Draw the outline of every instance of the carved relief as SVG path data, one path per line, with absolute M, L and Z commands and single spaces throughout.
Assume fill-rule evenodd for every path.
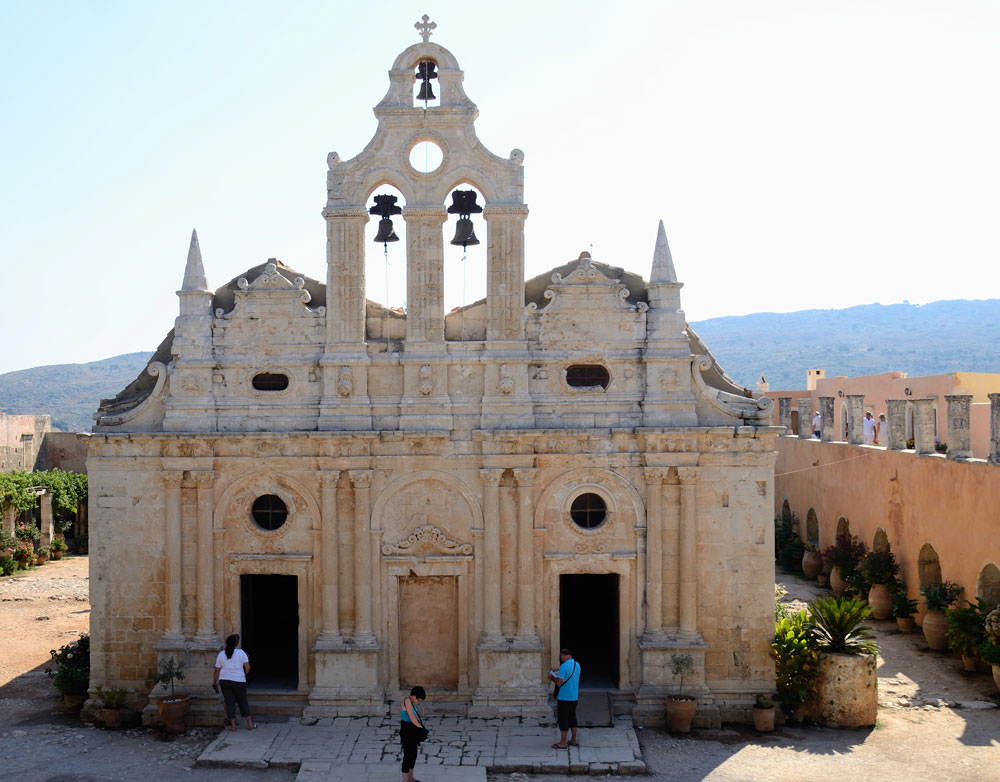
M 679 376 L 676 368 L 672 366 L 666 366 L 661 368 L 659 374 L 659 383 L 662 388 L 667 389 L 676 386 Z
M 605 544 L 600 541 L 583 541 L 574 544 L 574 553 L 579 554 L 589 554 L 604 553 L 606 550 Z
M 427 517 L 422 514 L 417 514 L 411 517 L 411 522 L 418 524 L 410 535 L 393 545 L 387 544 L 382 547 L 383 556 L 404 555 L 420 553 L 429 553 L 451 555 L 463 555 L 467 556 L 473 554 L 473 547 L 471 543 L 462 543 L 449 537 L 441 528 L 427 523 Z
M 198 378 L 191 373 L 181 373 L 180 380 L 181 389 L 186 392 L 193 393 L 201 392 L 201 387 Z
M 514 381 L 506 364 L 501 364 L 499 371 L 500 373 L 500 377 L 498 383 L 498 388 L 501 393 L 505 395 L 511 394 L 514 390 Z
M 433 370 L 430 365 L 422 365 L 419 370 L 419 379 L 418 388 L 421 394 L 426 396 L 432 393 L 434 387 Z
M 354 387 L 351 367 L 343 366 L 339 368 L 337 382 L 337 391 L 338 395 L 345 398 L 351 396 Z

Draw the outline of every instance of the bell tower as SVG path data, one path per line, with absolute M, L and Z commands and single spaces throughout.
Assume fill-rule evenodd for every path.
M 415 26 L 422 40 L 400 53 L 389 71 L 389 90 L 374 110 L 379 125 L 373 138 L 358 156 L 344 161 L 335 151 L 328 154 L 328 200 L 323 214 L 327 222 L 327 337 L 322 363 L 325 389 L 320 416 L 321 430 L 368 429 L 374 425 L 365 377 L 371 360 L 366 346 L 364 229 L 373 205 L 368 203 L 377 187 L 389 183 L 405 197 L 407 300 L 399 428 L 450 430 L 453 426 L 444 315 L 444 226 L 450 202 L 463 210 L 470 206 L 465 198 L 452 195 L 464 185 L 474 187 L 484 196 L 483 215 L 487 224 L 487 285 L 485 358 L 501 357 L 510 371 L 527 377 L 527 352 L 524 342 L 524 223 L 528 211 L 523 199 L 523 153 L 515 148 L 506 159 L 492 154 L 477 138 L 474 125 L 479 110 L 463 91 L 463 74 L 453 53 L 429 40 L 436 25 L 425 16 Z M 487 371 L 483 419 L 497 418 L 486 411 L 515 404 L 517 400 L 501 393 L 495 368 Z M 442 161 L 433 171 L 421 172 L 410 164 L 410 152 L 421 142 L 429 142 L 441 149 Z M 347 373 L 354 377 L 350 397 L 337 393 L 337 379 Z M 438 105 L 428 106 L 435 79 L 440 93 Z M 392 230 L 381 210 L 380 232 Z

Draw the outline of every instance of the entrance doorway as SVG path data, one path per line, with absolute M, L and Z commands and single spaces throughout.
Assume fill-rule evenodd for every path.
M 241 598 L 242 646 L 250 658 L 251 670 L 248 680 L 248 689 L 298 689 L 298 622 L 297 577 L 289 575 L 245 574 L 240 577 Z
M 619 574 L 562 574 L 560 578 L 560 648 L 569 648 L 582 668 L 580 686 L 584 690 L 602 690 L 617 689 L 619 685 Z

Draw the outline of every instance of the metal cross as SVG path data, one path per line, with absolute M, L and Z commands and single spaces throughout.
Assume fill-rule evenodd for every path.
M 428 42 L 430 36 L 433 30 L 437 27 L 436 23 L 429 21 L 429 16 L 425 13 L 422 17 L 422 21 L 415 23 L 414 27 L 415 27 L 425 43 Z

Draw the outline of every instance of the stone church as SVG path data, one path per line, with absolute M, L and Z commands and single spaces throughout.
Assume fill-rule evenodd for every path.
M 743 718 L 755 693 L 774 689 L 769 643 L 773 633 L 773 468 L 778 427 L 770 426 L 771 402 L 732 382 L 685 320 L 675 269 L 661 222 L 647 278 L 583 254 L 561 267 L 524 281 L 524 153 L 495 156 L 475 136 L 476 105 L 466 95 L 458 60 L 430 38 L 426 17 L 418 41 L 395 58 L 371 143 L 352 159 L 327 156 L 326 281 L 313 280 L 272 258 L 213 291 L 207 282 L 196 234 L 192 237 L 174 326 L 139 378 L 100 407 L 89 443 L 93 684 L 115 684 L 156 699 L 152 678 L 159 659 L 183 659 L 187 673 L 180 687 L 194 698 L 192 722 L 217 720 L 211 665 L 226 635 L 238 631 L 253 663 L 252 701 L 309 717 L 381 714 L 402 690 L 421 683 L 438 709 L 471 716 L 549 716 L 547 677 L 561 646 L 572 647 L 583 668 L 583 689 L 609 692 L 617 708 L 646 723 L 662 720 L 664 698 L 681 684 L 671 673 L 672 656 L 690 654 L 695 663 L 682 688 L 699 699 L 699 724 Z M 443 227 L 450 211 L 465 219 L 481 210 L 486 223 L 486 298 L 445 314 L 443 302 Z M 365 299 L 365 227 L 371 215 L 406 225 L 406 312 Z M 409 165 L 411 148 L 427 140 L 443 151 L 438 168 L 424 173 Z M 387 184 L 402 194 L 402 207 L 372 194 Z

